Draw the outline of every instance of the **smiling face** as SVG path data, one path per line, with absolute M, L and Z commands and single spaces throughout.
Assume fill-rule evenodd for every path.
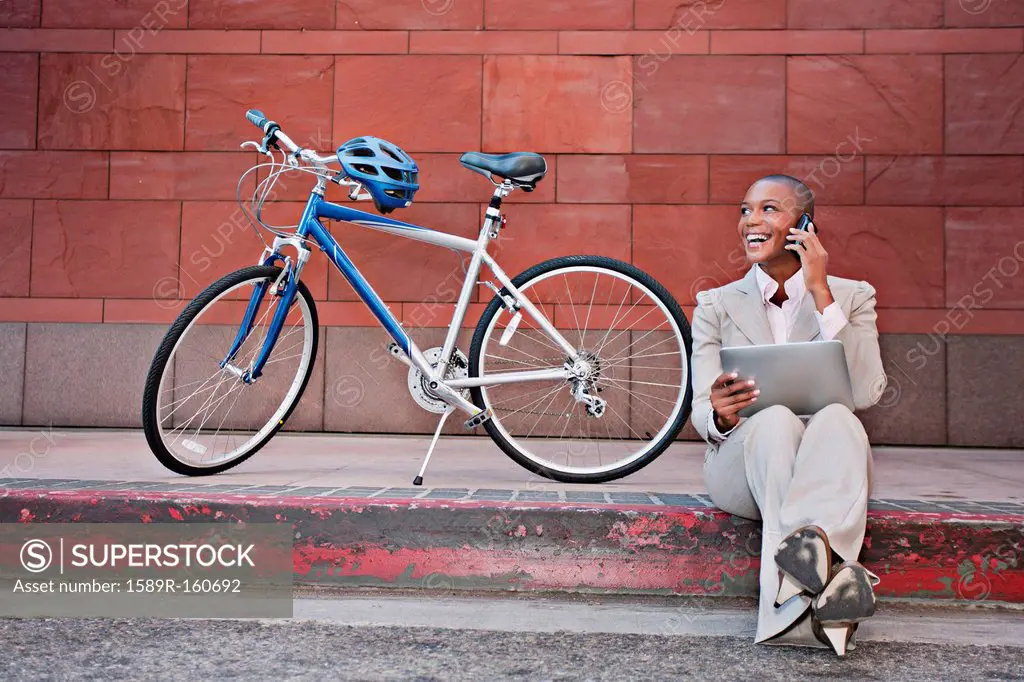
M 760 180 L 750 187 L 741 205 L 741 212 L 738 228 L 739 234 L 744 245 L 746 257 L 750 263 L 766 263 L 781 258 L 792 259 L 793 255 L 785 249 L 790 228 L 795 225 L 802 211 L 794 188 L 787 183 L 773 180 Z

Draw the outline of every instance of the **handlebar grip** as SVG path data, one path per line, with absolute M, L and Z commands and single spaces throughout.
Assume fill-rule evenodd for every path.
M 269 120 L 262 111 L 251 109 L 247 111 L 246 116 L 247 120 L 262 130 L 265 130 L 266 124 L 269 123 Z

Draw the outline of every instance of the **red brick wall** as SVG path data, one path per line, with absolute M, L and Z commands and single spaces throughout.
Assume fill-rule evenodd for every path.
M 749 181 L 769 171 L 802 175 L 818 194 L 819 221 L 835 274 L 867 279 L 877 286 L 882 333 L 1024 335 L 1024 223 L 1020 218 L 1024 195 L 1024 1 L 1008 0 L 225 0 L 0 0 L 0 99 L 0 220 L 5 254 L 0 274 L 0 322 L 167 323 L 187 299 L 222 273 L 255 261 L 259 246 L 249 232 L 233 225 L 235 182 L 256 157 L 237 148 L 256 132 L 242 117 L 247 107 L 261 107 L 302 144 L 311 139 L 324 150 L 358 134 L 382 135 L 409 150 L 421 164 L 423 189 L 402 218 L 467 235 L 476 232 L 490 185 L 457 164 L 459 152 L 530 150 L 546 154 L 551 171 L 538 190 L 510 207 L 501 258 L 511 272 L 558 253 L 593 252 L 628 258 L 660 279 L 687 305 L 697 290 L 728 281 L 741 272 L 733 229 L 739 201 Z M 339 228 L 353 258 L 404 317 L 453 272 L 449 252 Z M 369 319 L 341 279 L 318 258 L 307 272 L 326 325 L 368 325 Z M 304 183 L 286 194 L 301 202 Z

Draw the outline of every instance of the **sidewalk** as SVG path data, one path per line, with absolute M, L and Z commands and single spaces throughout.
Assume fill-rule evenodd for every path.
M 155 522 L 233 520 L 294 524 L 296 580 L 303 584 L 750 596 L 756 591 L 760 532 L 757 524 L 714 509 L 702 488 L 700 443 L 677 443 L 650 466 L 626 479 L 596 486 L 566 485 L 535 477 L 511 461 L 486 438 L 450 437 L 439 442 L 421 488 L 410 486 L 428 444 L 428 438 L 282 434 L 241 467 L 213 477 L 185 478 L 166 471 L 149 451 L 141 431 L 58 429 L 0 431 L 0 522 L 30 521 Z M 887 596 L 1024 603 L 1024 450 L 875 448 L 875 484 L 863 561 L 884 578 L 879 592 Z

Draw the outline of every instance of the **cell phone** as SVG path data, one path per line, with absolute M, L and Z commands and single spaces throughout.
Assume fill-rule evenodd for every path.
M 812 220 L 808 213 L 803 213 L 798 220 L 794 227 L 798 230 L 809 231 Z M 794 250 L 790 250 L 791 254 L 798 259 L 800 258 L 799 253 Z

